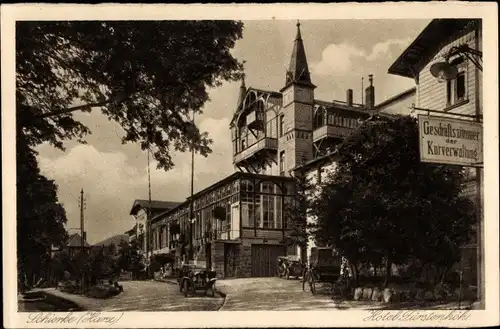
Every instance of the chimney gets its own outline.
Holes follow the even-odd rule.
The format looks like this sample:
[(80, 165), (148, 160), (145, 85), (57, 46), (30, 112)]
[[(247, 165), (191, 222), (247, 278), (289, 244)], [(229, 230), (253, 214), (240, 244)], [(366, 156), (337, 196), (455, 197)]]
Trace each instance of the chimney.
[(347, 96), (346, 100), (347, 104), (348, 107), (352, 107), (353, 105), (353, 91), (352, 89), (348, 89), (347, 92)]
[(371, 73), (369, 76), (369, 86), (366, 88), (365, 93), (365, 105), (367, 109), (373, 109), (373, 108), (375, 104), (375, 92), (373, 84), (373, 76)]

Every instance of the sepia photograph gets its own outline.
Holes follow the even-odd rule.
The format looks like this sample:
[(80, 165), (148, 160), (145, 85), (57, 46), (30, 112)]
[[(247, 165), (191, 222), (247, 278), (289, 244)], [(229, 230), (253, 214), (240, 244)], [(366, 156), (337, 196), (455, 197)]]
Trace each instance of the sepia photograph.
[(117, 19), (24, 19), (13, 22), (15, 63), (12, 117), (12, 170), (3, 174), (12, 177), (15, 231), (9, 232), (11, 249), (15, 244), (10, 282), (17, 290), (17, 313), (25, 314), (29, 325), (69, 324), (112, 325), (128, 312), (178, 312), (285, 311), (365, 311), (368, 321), (388, 321), (385, 311), (399, 311), (393, 320), (422, 320), (419, 310), (439, 312), (434, 321), (466, 321), (472, 312), (490, 309), (486, 302), (485, 211), (485, 182), (486, 142), (482, 121), (488, 121), (483, 80), (484, 24), (480, 15), (468, 17), (386, 18), (316, 18), (295, 16), (285, 19), (269, 18)]

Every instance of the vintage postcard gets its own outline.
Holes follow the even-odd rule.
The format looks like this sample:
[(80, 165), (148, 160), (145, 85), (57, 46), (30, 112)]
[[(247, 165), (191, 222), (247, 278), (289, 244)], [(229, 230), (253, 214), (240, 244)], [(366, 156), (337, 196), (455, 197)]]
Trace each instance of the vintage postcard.
[(408, 326), (467, 327), (499, 325), (498, 124), (498, 13), (496, 3), (442, 2), (418, 3), (398, 3), (191, 5), (2, 5), (2, 122), (4, 325), (9, 328), (72, 328)]

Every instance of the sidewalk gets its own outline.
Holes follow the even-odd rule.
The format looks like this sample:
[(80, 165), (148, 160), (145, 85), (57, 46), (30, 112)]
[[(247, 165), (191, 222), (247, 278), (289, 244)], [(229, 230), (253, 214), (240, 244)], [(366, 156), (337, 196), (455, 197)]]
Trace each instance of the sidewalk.
[[(326, 292), (317, 294), (313, 296), (309, 291), (304, 292), (299, 281), (295, 280), (287, 280), (276, 278), (242, 278), (238, 279), (228, 279), (218, 280), (216, 284), (216, 290), (227, 298), (219, 311), (268, 310), (276, 311), (305, 310), (402, 310), (455, 310), (459, 309), (458, 302), (438, 303), (439, 302), (421, 304), (413, 303), (387, 304), (380, 302), (335, 300)], [(460, 306), (462, 310), (471, 308), (471, 303), (463, 301)]]

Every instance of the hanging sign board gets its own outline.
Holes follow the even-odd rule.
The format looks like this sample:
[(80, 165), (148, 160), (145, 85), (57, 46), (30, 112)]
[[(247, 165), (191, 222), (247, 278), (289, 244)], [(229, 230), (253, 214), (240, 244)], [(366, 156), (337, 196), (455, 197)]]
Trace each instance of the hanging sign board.
[(482, 166), (483, 160), (483, 132), (482, 123), (478, 122), (434, 116), (420, 115), (418, 117), (420, 144), (420, 158), (421, 162), (446, 164), (466, 166)]

